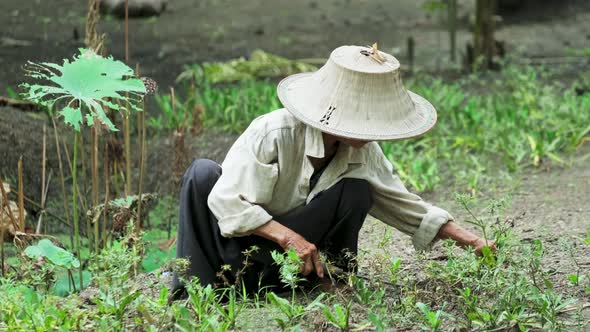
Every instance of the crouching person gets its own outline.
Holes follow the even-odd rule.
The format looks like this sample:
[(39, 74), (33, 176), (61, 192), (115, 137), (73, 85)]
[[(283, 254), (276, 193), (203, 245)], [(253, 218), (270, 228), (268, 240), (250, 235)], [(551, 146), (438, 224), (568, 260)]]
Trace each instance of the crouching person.
[[(391, 55), (378, 51), (376, 47), (342, 46), (333, 51), (327, 63), (316, 72), (289, 76), (278, 84), (278, 95), (284, 107), (255, 119), (231, 148), (222, 165), (203, 159), (194, 161), (183, 177), (180, 198), (180, 219), (177, 242), (177, 257), (189, 259), (188, 277), (198, 277), (201, 283), (217, 285), (240, 278), (248, 289), (254, 291), (260, 286), (279, 285), (278, 267), (273, 262), (270, 252), (293, 249), (302, 260), (301, 274), (324, 278), (326, 268), (320, 259), (320, 251), (340, 269), (354, 273), (359, 233), (367, 213), (411, 236), (416, 250), (428, 250), (436, 239), (452, 238), (463, 246), (471, 246), (480, 251), (486, 241), (455, 224), (449, 213), (426, 202), (405, 188), (376, 141), (395, 140), (419, 136), (431, 129), (436, 121), (436, 111), (428, 101), (404, 88), (400, 77), (399, 62)], [(183, 296), (183, 282), (175, 276), (173, 291), (177, 298)], [(255, 245), (259, 250), (249, 254), (249, 266), (243, 267), (244, 251)]]

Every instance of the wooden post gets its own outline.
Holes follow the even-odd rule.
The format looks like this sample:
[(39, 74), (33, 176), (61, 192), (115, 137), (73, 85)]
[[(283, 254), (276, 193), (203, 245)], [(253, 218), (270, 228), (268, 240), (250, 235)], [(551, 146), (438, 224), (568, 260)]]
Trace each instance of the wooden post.
[(472, 66), (474, 70), (485, 68), (488, 69), (492, 67), (493, 63), (494, 49), (494, 33), (495, 27), (494, 16), (496, 5), (496, 0), (476, 0), (476, 19), (473, 39), (474, 49), (474, 60)]
[(456, 63), (456, 42), (457, 20), (457, 0), (448, 0), (448, 23), (450, 43), (450, 58), (451, 62)]

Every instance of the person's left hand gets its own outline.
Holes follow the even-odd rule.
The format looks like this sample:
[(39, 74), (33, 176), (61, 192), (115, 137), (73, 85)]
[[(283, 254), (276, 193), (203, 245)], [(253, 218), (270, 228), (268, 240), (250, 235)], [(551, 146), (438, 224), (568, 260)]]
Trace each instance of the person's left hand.
[(473, 246), (475, 252), (478, 256), (482, 256), (482, 251), (484, 246), (485, 246), (489, 247), (493, 254), (494, 253), (498, 250), (497, 249), (495, 243), (495, 241), (491, 240), (487, 240), (487, 244), (485, 239), (479, 238)]

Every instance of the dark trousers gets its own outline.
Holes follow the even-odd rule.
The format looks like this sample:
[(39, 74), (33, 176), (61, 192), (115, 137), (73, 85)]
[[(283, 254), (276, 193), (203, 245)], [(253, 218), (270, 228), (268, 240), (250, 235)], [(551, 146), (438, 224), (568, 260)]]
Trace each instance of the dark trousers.
[[(180, 218), (177, 241), (177, 258), (189, 258), (190, 264), (188, 271), (188, 277), (198, 277), (202, 285), (221, 285), (228, 282), (235, 282), (237, 272), (242, 270), (238, 281), (243, 282), (248, 290), (254, 291), (261, 286), (279, 286), (278, 269), (270, 254), (272, 250), (283, 251), (278, 244), (255, 235), (241, 237), (227, 238), (221, 236), (217, 219), (208, 208), (207, 199), (222, 171), (220, 165), (210, 160), (200, 159), (194, 161), (183, 177), (180, 195)], [(372, 203), (369, 185), (365, 180), (346, 178), (319, 194), (308, 204), (300, 206), (280, 216), (273, 216), (275, 220), (296, 232), (312, 243), (336, 265), (346, 270), (354, 269), (358, 243), (358, 234)], [(259, 250), (248, 257), (248, 266), (244, 269), (244, 251), (255, 245)], [(182, 282), (175, 276), (173, 284), (173, 291), (183, 290)], [(228, 266), (229, 270), (220, 273), (222, 266)]]

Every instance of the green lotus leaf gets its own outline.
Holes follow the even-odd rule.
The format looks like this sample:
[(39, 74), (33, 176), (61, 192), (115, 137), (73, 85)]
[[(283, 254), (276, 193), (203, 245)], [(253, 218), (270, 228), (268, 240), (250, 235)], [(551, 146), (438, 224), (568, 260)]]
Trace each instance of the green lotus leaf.
[(129, 110), (142, 111), (138, 106), (146, 92), (145, 84), (139, 79), (134, 77), (134, 71), (121, 61), (115, 60), (111, 57), (102, 57), (90, 50), (80, 49), (80, 54), (74, 57), (72, 61), (65, 59), (62, 65), (50, 63), (37, 63), (29, 62), (26, 67), (27, 75), (34, 78), (45, 82), (37, 84), (22, 83), (24, 98), (48, 107), (64, 103), (65, 105), (59, 113), (64, 118), (64, 122), (79, 131), (83, 118), (89, 127), (99, 123), (114, 131), (118, 131), (102, 107), (120, 111), (121, 107), (114, 105), (121, 104), (129, 104)]
[(52, 264), (68, 269), (78, 268), (80, 265), (79, 259), (75, 258), (73, 254), (61, 248), (54, 245), (50, 240), (46, 239), (42, 239), (35, 245), (28, 246), (25, 250), (25, 254), (30, 258), (35, 259), (41, 257), (45, 258)]

